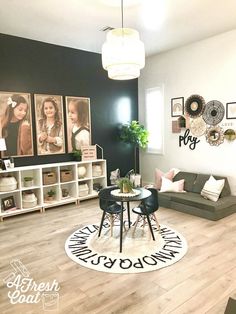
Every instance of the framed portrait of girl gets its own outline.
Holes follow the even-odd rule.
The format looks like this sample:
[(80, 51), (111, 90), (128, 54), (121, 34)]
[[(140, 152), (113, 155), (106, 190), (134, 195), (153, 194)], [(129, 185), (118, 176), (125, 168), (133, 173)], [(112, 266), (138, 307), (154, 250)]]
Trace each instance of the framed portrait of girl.
[(63, 107), (62, 96), (57, 95), (53, 95), (35, 94), (35, 113), (37, 145), (37, 154), (39, 155), (60, 154), (65, 153), (65, 136), (64, 132), (63, 111)]
[(91, 129), (90, 106), (90, 98), (80, 97), (66, 96), (66, 107), (67, 129), (67, 139), (68, 153), (72, 152), (76, 150), (81, 150), (81, 146), (87, 146), (91, 145)]
[(31, 98), (29, 93), (9, 92), (0, 92), (0, 137), (5, 138), (6, 146), (6, 151), (1, 152), (4, 157), (15, 157), (32, 156), (33, 154), (32, 120), (31, 109)]

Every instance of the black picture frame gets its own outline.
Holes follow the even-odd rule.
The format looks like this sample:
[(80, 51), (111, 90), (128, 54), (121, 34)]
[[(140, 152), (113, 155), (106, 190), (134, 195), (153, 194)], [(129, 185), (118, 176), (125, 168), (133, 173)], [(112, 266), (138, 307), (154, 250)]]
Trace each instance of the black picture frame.
[(11, 163), (11, 159), (9, 158), (4, 158), (3, 160), (5, 167), (6, 170), (12, 167), (10, 167)]
[(178, 117), (184, 114), (184, 97), (178, 97), (174, 98), (171, 98), (171, 117)]
[(3, 159), (0, 159), (0, 170), (6, 170), (5, 164)]
[(236, 102), (228, 102), (230, 103), (226, 103), (226, 119), (236, 119)]
[(7, 196), (9, 197), (2, 198), (1, 202), (2, 208), (5, 211), (9, 211), (15, 209), (16, 209), (15, 201), (13, 196)]

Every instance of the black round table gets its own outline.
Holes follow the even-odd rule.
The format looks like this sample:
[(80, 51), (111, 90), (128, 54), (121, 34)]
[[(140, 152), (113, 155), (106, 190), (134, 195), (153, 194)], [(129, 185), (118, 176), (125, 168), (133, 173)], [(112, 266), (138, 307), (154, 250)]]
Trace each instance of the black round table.
[[(106, 188), (102, 189), (99, 193), (99, 198), (108, 201), (120, 202), (122, 208), (120, 218), (120, 252), (122, 252), (123, 229), (123, 217), (124, 203), (127, 203), (128, 223), (130, 228), (131, 223), (130, 218), (130, 202), (137, 201), (145, 200), (146, 199), (151, 195), (150, 191), (144, 188), (135, 188), (135, 190), (139, 190), (140, 194), (132, 196), (124, 196), (122, 192), (120, 195), (115, 196), (111, 194), (111, 190), (112, 191), (119, 189), (116, 185), (114, 188)], [(147, 217), (149, 225), (153, 240), (155, 240), (155, 239), (151, 225), (148, 215), (147, 216)], [(144, 206), (145, 208), (145, 204), (144, 202)]]

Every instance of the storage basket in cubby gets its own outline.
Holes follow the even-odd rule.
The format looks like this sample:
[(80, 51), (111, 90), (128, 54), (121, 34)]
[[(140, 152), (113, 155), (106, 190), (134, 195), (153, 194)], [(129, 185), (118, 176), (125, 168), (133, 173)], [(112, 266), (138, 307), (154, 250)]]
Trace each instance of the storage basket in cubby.
[(89, 188), (87, 183), (82, 183), (80, 184), (79, 185), (79, 197), (87, 196), (89, 191)]
[(43, 175), (43, 184), (46, 185), (55, 184), (57, 180), (56, 175), (57, 174), (53, 171), (49, 172), (44, 172)]
[(37, 198), (33, 192), (31, 191), (26, 191), (28, 192), (24, 192), (22, 198), (22, 204), (23, 208), (31, 208), (36, 206), (37, 204)]
[(92, 173), (93, 177), (97, 177), (102, 175), (102, 166), (100, 165), (93, 165), (92, 168)]
[(71, 170), (65, 169), (67, 170), (60, 170), (60, 180), (61, 182), (65, 182), (72, 181), (73, 179), (73, 177), (72, 170)]
[(0, 192), (10, 191), (18, 189), (17, 188), (17, 182), (14, 176), (8, 176), (4, 177), (0, 177)]

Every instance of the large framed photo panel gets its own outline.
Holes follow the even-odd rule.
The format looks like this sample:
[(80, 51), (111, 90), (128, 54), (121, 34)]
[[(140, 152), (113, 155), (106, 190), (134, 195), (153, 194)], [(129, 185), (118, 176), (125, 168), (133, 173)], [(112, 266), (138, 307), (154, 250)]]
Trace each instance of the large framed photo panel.
[(57, 95), (53, 95), (35, 94), (35, 117), (36, 125), (37, 147), (37, 154), (40, 155), (58, 154), (65, 153), (65, 138), (63, 114), (63, 105), (62, 96)]
[(11, 157), (32, 156), (33, 154), (32, 120), (31, 109), (31, 98), (29, 93), (9, 92), (0, 92), (0, 138), (5, 138), (6, 146), (6, 151), (2, 151), (2, 155), (6, 157)]
[(81, 146), (87, 146), (91, 145), (91, 129), (90, 106), (90, 98), (78, 97), (66, 96), (66, 106), (67, 128), (67, 139), (68, 151), (69, 153), (75, 150), (81, 150)]

